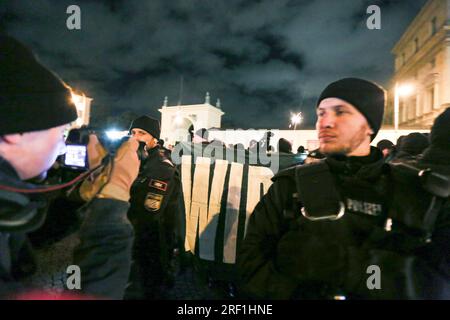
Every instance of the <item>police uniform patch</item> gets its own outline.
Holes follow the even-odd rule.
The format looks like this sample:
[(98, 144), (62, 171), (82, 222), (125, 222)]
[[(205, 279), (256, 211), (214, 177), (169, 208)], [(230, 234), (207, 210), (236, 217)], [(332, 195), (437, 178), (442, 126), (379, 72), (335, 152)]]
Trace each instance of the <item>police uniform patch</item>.
[(163, 196), (155, 193), (149, 193), (151, 192), (147, 193), (146, 198), (144, 202), (144, 206), (146, 210), (151, 211), (158, 211), (161, 207), (161, 205), (163, 200)]
[(149, 186), (162, 191), (166, 191), (167, 189), (168, 183), (164, 182), (159, 180), (151, 179), (149, 185)]

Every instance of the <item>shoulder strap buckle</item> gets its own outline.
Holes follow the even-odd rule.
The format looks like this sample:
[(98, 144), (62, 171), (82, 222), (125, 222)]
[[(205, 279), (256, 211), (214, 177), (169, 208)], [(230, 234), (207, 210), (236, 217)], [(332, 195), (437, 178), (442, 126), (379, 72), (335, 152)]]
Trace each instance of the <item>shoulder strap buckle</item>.
[(329, 220), (333, 221), (338, 220), (344, 216), (345, 212), (345, 206), (343, 202), (341, 201), (339, 201), (339, 211), (337, 214), (321, 216), (320, 217), (310, 216), (307, 212), (304, 206), (303, 208), (302, 206), (301, 211), (302, 215), (307, 219), (313, 221)]
[(335, 179), (331, 173), (328, 165), (325, 161), (321, 161), (311, 164), (297, 167), (295, 177), (297, 190), (301, 198), (302, 205), (301, 212), (306, 219), (313, 221), (330, 220), (334, 221), (343, 217), (345, 213), (346, 208), (336, 187)]

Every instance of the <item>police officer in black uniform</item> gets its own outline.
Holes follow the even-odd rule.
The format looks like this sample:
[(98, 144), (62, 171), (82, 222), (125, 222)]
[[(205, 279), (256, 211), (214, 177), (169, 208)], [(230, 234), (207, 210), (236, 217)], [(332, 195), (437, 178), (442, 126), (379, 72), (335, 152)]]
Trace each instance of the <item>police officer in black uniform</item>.
[[(330, 84), (322, 93), (317, 104), (317, 128), (321, 151), (327, 158), (312, 164), (291, 168), (281, 172), (273, 178), (274, 183), (255, 209), (249, 220), (246, 235), (238, 254), (237, 263), (241, 278), (241, 292), (250, 297), (280, 299), (341, 299), (345, 298), (382, 299), (448, 299), (450, 295), (450, 243), (450, 210), (445, 192), (433, 194), (434, 190), (420, 184), (419, 175), (412, 175), (410, 180), (401, 179), (402, 172), (384, 163), (382, 153), (369, 145), (381, 126), (385, 103), (385, 91), (374, 83), (357, 78), (346, 78)], [(406, 205), (409, 197), (414, 200), (414, 205)], [(435, 206), (438, 201), (442, 206)]]
[(148, 156), (141, 166), (139, 174), (131, 189), (131, 206), (128, 216), (135, 229), (134, 261), (137, 272), (137, 278), (131, 280), (139, 282), (145, 299), (159, 299), (164, 297), (160, 290), (163, 285), (171, 284), (171, 271), (170, 264), (175, 242), (174, 236), (176, 225), (176, 215), (178, 211), (178, 198), (180, 191), (180, 181), (178, 172), (172, 162), (158, 143), (160, 135), (160, 126), (158, 120), (145, 116), (141, 116), (133, 121), (130, 127), (130, 132), (132, 136), (146, 144), (145, 148)]

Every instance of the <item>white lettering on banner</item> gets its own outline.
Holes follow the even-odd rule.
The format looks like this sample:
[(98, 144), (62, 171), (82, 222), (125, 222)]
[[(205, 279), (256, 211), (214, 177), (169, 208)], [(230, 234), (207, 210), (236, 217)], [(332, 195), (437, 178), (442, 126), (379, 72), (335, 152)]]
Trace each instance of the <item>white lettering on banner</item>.
[[(272, 171), (268, 167), (249, 166), (247, 196), (246, 213), (245, 232), (246, 234), (248, 220), (254, 209), (264, 194), (266, 194), (268, 190), (272, 183), (271, 179), (273, 175)], [(261, 184), (263, 187), (263, 194), (261, 194)]]
[(210, 158), (197, 157), (193, 181), (192, 197), (189, 221), (189, 228), (187, 231), (188, 240), (191, 251), (195, 250), (197, 232), (201, 236), (207, 226), (208, 206), (208, 197), (209, 183), (210, 165), (211, 163)]
[(236, 253), (236, 248), (238, 227), (240, 203), (241, 198), (243, 173), (243, 165), (239, 163), (232, 163), (231, 167), (230, 180), (228, 186), (228, 196), (226, 208), (224, 242), (224, 246), (223, 263), (235, 263)]
[(216, 160), (214, 170), (209, 201), (207, 225), (206, 228), (199, 238), (200, 258), (213, 261), (215, 257), (215, 240), (221, 206), (221, 202), (224, 189), (224, 184), (229, 162), (225, 160)]
[(194, 252), (194, 248), (191, 250), (189, 243), (188, 238), (190, 223), (191, 195), (191, 183), (192, 179), (191, 174), (191, 168), (192, 156), (183, 156), (181, 159), (181, 167), (182, 177), (181, 175), (182, 183), (182, 189), (184, 201), (185, 215), (185, 224), (186, 228), (185, 243), (185, 250)]
[[(194, 253), (196, 244), (196, 235), (199, 234), (199, 257), (206, 260), (215, 261), (215, 246), (219, 216), (222, 205), (223, 193), (227, 190), (224, 233), (223, 246), (223, 263), (235, 263), (239, 224), (244, 222), (246, 229), (248, 219), (263, 195), (260, 190), (265, 194), (270, 186), (273, 172), (267, 167), (248, 166), (248, 185), (247, 190), (242, 190), (244, 165), (239, 163), (230, 163), (225, 160), (215, 160), (214, 172), (211, 172), (211, 162), (209, 158), (197, 157), (195, 163), (194, 177), (191, 177), (192, 156), (182, 156), (182, 186), (185, 204), (186, 230), (185, 248)], [(239, 221), (242, 192), (247, 192), (247, 198), (245, 210), (246, 221)], [(228, 186), (224, 184), (228, 169), (230, 170)], [(212, 183), (209, 187), (210, 175), (212, 175)], [(210, 196), (208, 202), (208, 192), (211, 188)]]

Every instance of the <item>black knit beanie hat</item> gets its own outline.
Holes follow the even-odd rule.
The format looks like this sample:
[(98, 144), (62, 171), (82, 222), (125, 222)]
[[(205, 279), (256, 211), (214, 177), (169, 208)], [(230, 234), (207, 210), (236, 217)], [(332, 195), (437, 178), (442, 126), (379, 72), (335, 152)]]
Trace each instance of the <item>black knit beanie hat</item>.
[(292, 144), (287, 140), (283, 138), (280, 138), (278, 142), (278, 152), (282, 152), (289, 153), (292, 151)]
[(332, 83), (325, 88), (318, 101), (316, 107), (318, 107), (321, 101), (327, 98), (339, 98), (351, 104), (362, 113), (367, 120), (374, 133), (371, 137), (371, 141), (374, 139), (380, 128), (382, 123), (386, 101), (386, 91), (380, 86), (372, 82), (366, 80), (355, 78), (345, 78)]
[(430, 144), (440, 146), (444, 148), (450, 148), (450, 107), (449, 107), (435, 119), (434, 123), (431, 129), (430, 136)]
[(77, 119), (76, 108), (72, 100), (70, 89), (56, 75), (40, 64), (29, 49), (16, 40), (8, 36), (0, 34), (0, 135), (35, 131), (48, 129), (69, 123)]
[(382, 151), (382, 150), (386, 149), (390, 149), (395, 146), (394, 145), (390, 140), (384, 139), (382, 140), (380, 140), (377, 144), (377, 148)]
[(141, 116), (133, 121), (129, 129), (130, 133), (133, 128), (136, 128), (144, 130), (153, 136), (154, 138), (159, 139), (160, 137), (160, 125), (159, 121), (153, 118), (146, 116)]
[(399, 152), (404, 152), (409, 154), (410, 155), (418, 155), (422, 153), (429, 145), (429, 140), (427, 136), (421, 133), (415, 132), (413, 132), (402, 138), (401, 142), (398, 147), (397, 150)]

